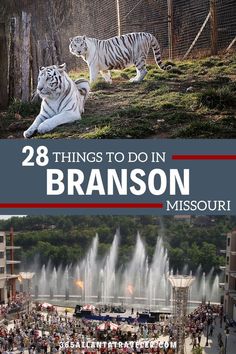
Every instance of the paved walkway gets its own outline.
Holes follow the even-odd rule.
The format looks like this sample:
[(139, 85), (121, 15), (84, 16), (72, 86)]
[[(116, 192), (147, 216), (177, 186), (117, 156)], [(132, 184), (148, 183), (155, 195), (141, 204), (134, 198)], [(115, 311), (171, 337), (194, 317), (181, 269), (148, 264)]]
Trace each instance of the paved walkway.
[[(205, 347), (206, 341), (206, 332), (202, 337), (201, 342), (201, 346), (203, 349), (203, 354), (236, 354), (236, 328), (234, 327), (229, 327), (229, 335), (227, 340), (226, 353), (223, 349), (221, 353), (218, 344), (218, 339), (217, 337), (219, 333), (221, 333), (223, 342), (225, 345), (225, 338), (226, 336), (224, 332), (225, 325), (224, 321), (221, 329), (220, 326), (220, 320), (218, 319), (217, 318), (216, 323), (212, 337), (209, 337), (208, 343), (208, 347)], [(186, 343), (186, 354), (192, 354), (192, 342), (190, 338), (187, 338)]]

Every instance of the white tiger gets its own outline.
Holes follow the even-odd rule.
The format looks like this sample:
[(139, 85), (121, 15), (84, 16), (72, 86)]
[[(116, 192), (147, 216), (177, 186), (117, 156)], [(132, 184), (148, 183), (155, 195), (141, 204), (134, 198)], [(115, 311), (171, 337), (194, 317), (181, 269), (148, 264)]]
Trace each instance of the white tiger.
[(147, 55), (151, 46), (153, 51), (156, 63), (160, 69), (166, 69), (162, 63), (161, 59), (160, 46), (156, 38), (151, 33), (139, 32), (137, 33), (131, 33), (115, 37), (105, 40), (100, 40), (93, 38), (89, 38), (85, 36), (77, 36), (70, 39), (69, 49), (72, 54), (82, 58), (88, 65), (90, 73), (90, 83), (95, 82), (99, 72), (108, 83), (112, 83), (110, 71), (112, 69), (121, 69), (135, 64), (137, 73), (135, 77), (131, 78), (130, 81), (135, 82), (141, 82), (147, 73), (146, 64)]
[(25, 138), (31, 137), (36, 131), (43, 134), (50, 131), (59, 125), (75, 121), (81, 119), (81, 115), (84, 111), (84, 105), (90, 90), (89, 82), (85, 79), (78, 79), (76, 82), (72, 81), (65, 71), (66, 65), (63, 64), (58, 66), (54, 65), (46, 67), (41, 67), (39, 72), (38, 79), (37, 92), (42, 99), (41, 108), (39, 115), (36, 118), (33, 123), (23, 134)]

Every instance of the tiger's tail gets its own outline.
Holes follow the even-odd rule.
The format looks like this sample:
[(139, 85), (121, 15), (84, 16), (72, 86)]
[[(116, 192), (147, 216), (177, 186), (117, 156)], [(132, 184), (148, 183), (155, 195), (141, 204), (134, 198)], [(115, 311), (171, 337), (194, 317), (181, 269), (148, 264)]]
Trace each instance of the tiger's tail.
[(81, 78), (76, 80), (75, 79), (75, 83), (77, 88), (82, 96), (84, 96), (84, 99), (87, 100), (90, 90), (90, 86), (88, 80), (84, 79), (85, 78)]
[(157, 39), (152, 35), (151, 42), (151, 44), (155, 60), (158, 67), (162, 70), (168, 70), (168, 67), (165, 66), (162, 61), (161, 56), (161, 51), (159, 43)]

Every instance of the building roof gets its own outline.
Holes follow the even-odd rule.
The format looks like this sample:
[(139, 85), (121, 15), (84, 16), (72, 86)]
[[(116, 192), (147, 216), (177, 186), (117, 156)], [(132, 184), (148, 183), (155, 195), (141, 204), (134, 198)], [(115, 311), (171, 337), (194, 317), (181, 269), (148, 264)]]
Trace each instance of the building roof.
[(20, 272), (19, 275), (21, 278), (21, 279), (26, 280), (31, 280), (35, 274), (34, 272)]
[(20, 261), (12, 260), (6, 260), (6, 264), (8, 265), (15, 264), (20, 264), (21, 262)]

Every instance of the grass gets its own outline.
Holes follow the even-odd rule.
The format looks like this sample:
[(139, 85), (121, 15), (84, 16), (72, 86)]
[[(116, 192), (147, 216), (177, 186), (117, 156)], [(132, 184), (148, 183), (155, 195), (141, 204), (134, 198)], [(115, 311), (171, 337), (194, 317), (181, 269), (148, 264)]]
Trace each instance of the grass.
[(203, 352), (203, 348), (201, 347), (197, 347), (193, 349), (192, 352), (194, 354), (202, 354)]
[(228, 85), (227, 87), (226, 85), (218, 88), (211, 87), (207, 89), (202, 91), (199, 95), (199, 103), (203, 105), (210, 109), (215, 109), (222, 110), (236, 107), (236, 96), (234, 90)]
[[(5, 132), (9, 133), (13, 132), (13, 135), (16, 130), (21, 129), (19, 130), (26, 129), (30, 124), (30, 123), (38, 113), (40, 109), (40, 103), (24, 102), (17, 100), (13, 100), (9, 106), (6, 112), (0, 113), (0, 137), (5, 137), (4, 131)], [(15, 136), (10, 136), (13, 137)]]
[[(92, 139), (115, 138), (146, 138), (150, 137), (167, 138), (236, 138), (236, 117), (235, 113), (236, 103), (236, 54), (226, 58), (214, 57), (197, 60), (189, 60), (164, 63), (172, 67), (167, 71), (162, 71), (155, 65), (147, 65), (148, 73), (142, 83), (137, 84), (128, 82), (130, 78), (136, 75), (136, 70), (133, 66), (122, 71), (112, 71), (113, 84), (107, 84), (101, 77), (92, 87), (90, 97), (86, 104), (85, 112), (80, 121), (58, 127), (50, 133), (42, 135), (37, 135), (33, 138), (71, 138)], [(0, 131), (1, 137), (22, 137), (22, 133), (30, 124), (39, 111), (39, 105), (13, 101), (6, 112), (0, 113)], [(82, 73), (74, 71), (69, 74), (74, 80), (81, 76), (88, 78), (88, 72)]]
[(8, 109), (8, 113), (11, 114), (18, 114), (22, 116), (22, 117), (26, 117), (30, 115), (34, 115), (37, 114), (37, 113), (40, 108), (40, 104), (38, 103), (33, 103), (23, 102), (19, 100), (13, 100)]

